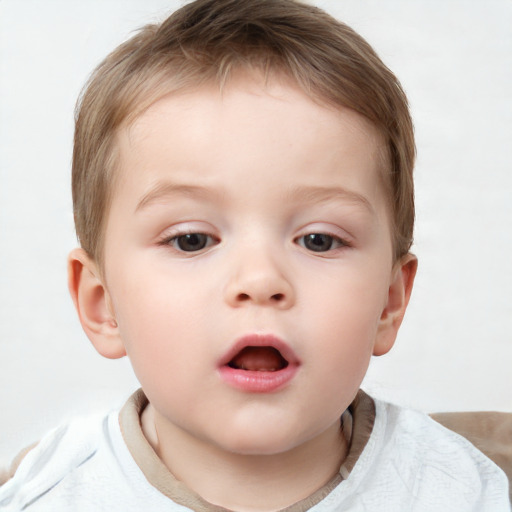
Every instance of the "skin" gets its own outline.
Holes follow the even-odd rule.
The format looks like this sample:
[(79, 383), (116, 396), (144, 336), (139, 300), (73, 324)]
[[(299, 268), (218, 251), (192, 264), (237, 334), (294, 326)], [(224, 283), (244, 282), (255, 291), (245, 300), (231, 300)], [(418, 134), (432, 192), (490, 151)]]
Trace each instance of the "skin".
[[(265, 82), (257, 76), (245, 74), (234, 79), (221, 91), (210, 85), (188, 93), (174, 93), (160, 100), (118, 134), (121, 173), (108, 217), (103, 270), (79, 248), (69, 255), (70, 289), (85, 331), (99, 352), (108, 358), (128, 355), (150, 403), (143, 416), (144, 434), (172, 473), (210, 502), (237, 510), (277, 510), (309, 495), (332, 478), (346, 454), (347, 442), (340, 433), (340, 417), (357, 393), (372, 355), (382, 355), (391, 349), (407, 305), (416, 269), (416, 260), (411, 254), (393, 263), (389, 212), (379, 175), (382, 158), (382, 138), (371, 124), (350, 109), (334, 110), (315, 103), (291, 83), (276, 79)], [(292, 379), (276, 391), (256, 394), (233, 387), (219, 376), (219, 360), (245, 335), (273, 335), (288, 345), (299, 363)], [(203, 249), (194, 237), (191, 252), (184, 235), (205, 234)]]

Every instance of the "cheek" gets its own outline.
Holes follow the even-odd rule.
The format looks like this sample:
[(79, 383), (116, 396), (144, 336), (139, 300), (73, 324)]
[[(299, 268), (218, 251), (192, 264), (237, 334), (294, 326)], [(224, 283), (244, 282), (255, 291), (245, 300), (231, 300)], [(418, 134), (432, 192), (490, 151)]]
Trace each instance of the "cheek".
[(351, 333), (375, 333), (382, 312), (385, 306), (387, 297), (389, 276), (383, 270), (369, 264), (356, 266), (348, 264), (344, 267), (328, 272), (314, 272), (304, 281), (304, 287), (301, 293), (302, 297), (308, 302), (308, 309), (312, 316), (317, 319), (317, 324), (325, 329), (336, 329), (339, 334), (351, 337)]
[(182, 361), (192, 364), (198, 359), (199, 346), (196, 340), (203, 338), (202, 323), (198, 321), (198, 311), (208, 314), (200, 303), (197, 292), (178, 279), (170, 280), (155, 272), (140, 271), (135, 275), (129, 275), (125, 272), (118, 273), (112, 280), (112, 300), (121, 338), (124, 344), (135, 371), (140, 380), (156, 377), (159, 371), (167, 373), (184, 371)]
[(328, 288), (324, 287), (323, 295), (310, 297), (308, 308), (308, 321), (304, 324), (306, 339), (316, 340), (313, 346), (313, 355), (329, 374), (326, 378), (340, 379), (345, 382), (363, 377), (368, 365), (376, 339), (381, 315), (385, 305), (387, 292), (384, 278), (372, 273), (361, 274), (365, 278), (359, 278), (354, 273), (336, 278), (332, 275)]
[(199, 308), (201, 295), (198, 291), (197, 280), (191, 280), (182, 272), (171, 273), (165, 265), (158, 265), (153, 261), (144, 259), (140, 261), (129, 261), (112, 273), (112, 280), (109, 287), (112, 293), (112, 300), (119, 324), (127, 326), (124, 334), (133, 334), (135, 338), (142, 335), (159, 334), (159, 330), (168, 331), (175, 329), (180, 325), (193, 324), (194, 320), (194, 314)]

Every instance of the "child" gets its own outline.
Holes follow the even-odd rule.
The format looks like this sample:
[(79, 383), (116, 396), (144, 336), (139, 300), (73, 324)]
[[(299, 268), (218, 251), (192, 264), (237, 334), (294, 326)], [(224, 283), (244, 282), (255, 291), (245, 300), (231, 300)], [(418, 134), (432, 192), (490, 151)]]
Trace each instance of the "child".
[(396, 78), (357, 34), (316, 8), (290, 0), (198, 0), (183, 7), (159, 26), (149, 26), (112, 53), (97, 69), (81, 99), (76, 122), (73, 168), (73, 194), (76, 227), (81, 245), (69, 257), (69, 287), (84, 330), (99, 353), (108, 358), (129, 357), (142, 387), (117, 414), (72, 423), (53, 431), (24, 457), (13, 478), (0, 489), (0, 506), (4, 510), (319, 510), (387, 511), (509, 510), (506, 476), (471, 444), (424, 416), (373, 399), (358, 390), (372, 356), (391, 350), (412, 290), (417, 263), (411, 252), (414, 212), (412, 176), (415, 143), (406, 99)]

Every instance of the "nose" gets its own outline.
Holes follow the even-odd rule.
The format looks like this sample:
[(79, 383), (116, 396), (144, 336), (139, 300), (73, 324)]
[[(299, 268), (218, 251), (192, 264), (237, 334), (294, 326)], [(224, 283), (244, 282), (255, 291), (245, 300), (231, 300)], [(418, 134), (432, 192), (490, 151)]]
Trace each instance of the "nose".
[(230, 275), (225, 290), (225, 300), (231, 307), (240, 307), (246, 305), (268, 306), (283, 310), (292, 307), (295, 301), (295, 295), (293, 287), (290, 281), (285, 275), (276, 258), (260, 250), (256, 252), (254, 251), (245, 256), (239, 253), (234, 263), (230, 269)]

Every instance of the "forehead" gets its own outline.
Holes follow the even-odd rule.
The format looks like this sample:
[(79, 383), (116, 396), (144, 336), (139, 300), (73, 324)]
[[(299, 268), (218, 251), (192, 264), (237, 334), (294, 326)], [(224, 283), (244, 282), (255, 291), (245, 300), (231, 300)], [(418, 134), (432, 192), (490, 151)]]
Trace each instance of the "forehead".
[[(175, 178), (203, 183), (216, 179), (219, 171), (253, 166), (255, 179), (260, 175), (257, 166), (274, 167), (275, 171), (284, 173), (289, 184), (297, 182), (314, 185), (318, 177), (315, 171), (323, 165), (335, 172), (336, 162), (343, 161), (344, 168), (367, 166), (368, 184), (382, 192), (382, 169), (385, 165), (383, 137), (371, 122), (348, 108), (334, 108), (316, 102), (290, 80), (282, 77), (264, 78), (260, 75), (244, 73), (232, 78), (223, 88), (214, 83), (186, 91), (180, 90), (167, 94), (155, 102), (132, 122), (122, 127), (117, 134), (119, 157), (119, 171), (124, 181), (130, 176), (146, 187), (151, 183), (142, 184), (144, 176), (150, 181), (161, 179), (156, 174), (171, 170)], [(351, 173), (345, 172), (346, 181)]]
[[(265, 76), (261, 71), (248, 69), (233, 72), (225, 82), (221, 83), (210, 81), (195, 87), (190, 84), (186, 87), (176, 86), (171, 82), (162, 88), (162, 92), (149, 101), (139, 100), (140, 105), (133, 108), (133, 115), (128, 117), (118, 130), (118, 141), (127, 137), (133, 142), (151, 135), (152, 126), (160, 122), (163, 116), (175, 117), (177, 131), (184, 121), (193, 120), (192, 116), (197, 115), (204, 117), (201, 121), (204, 125), (207, 116), (213, 113), (220, 122), (233, 113), (240, 125), (252, 122), (254, 116), (248, 117), (250, 104), (256, 107), (260, 118), (266, 116), (271, 122), (283, 112), (289, 117), (294, 116), (300, 124), (296, 125), (296, 137), (301, 138), (299, 133), (305, 129), (314, 131), (327, 124), (342, 124), (345, 130), (350, 126), (353, 136), (362, 138), (376, 150), (382, 152), (385, 148), (384, 137), (374, 124), (348, 107), (329, 104), (317, 95), (307, 94), (293, 79), (282, 73), (274, 72)], [(202, 109), (193, 109), (199, 102)], [(333, 136), (337, 135), (337, 130), (333, 130)]]

